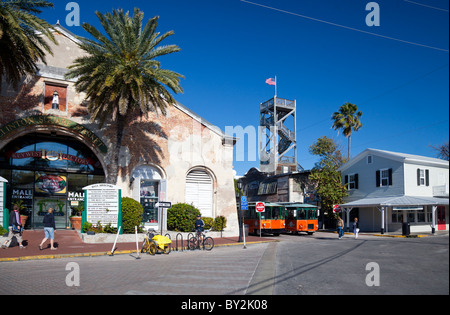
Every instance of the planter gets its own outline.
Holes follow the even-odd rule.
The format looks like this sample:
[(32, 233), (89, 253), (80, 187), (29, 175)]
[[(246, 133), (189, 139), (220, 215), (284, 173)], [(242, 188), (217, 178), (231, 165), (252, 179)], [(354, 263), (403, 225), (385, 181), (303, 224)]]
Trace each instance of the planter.
[(73, 216), (69, 218), (72, 228), (76, 230), (81, 230), (81, 223), (82, 217), (80, 216)]
[(20, 220), (23, 227), (24, 227), (26, 222), (28, 218), (28, 216), (26, 215), (20, 215)]

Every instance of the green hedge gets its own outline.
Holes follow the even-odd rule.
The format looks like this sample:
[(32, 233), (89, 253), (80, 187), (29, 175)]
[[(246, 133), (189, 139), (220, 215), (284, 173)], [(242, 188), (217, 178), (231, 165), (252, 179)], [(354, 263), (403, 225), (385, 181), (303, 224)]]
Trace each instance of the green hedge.
[(172, 207), (168, 209), (167, 216), (167, 226), (169, 230), (183, 232), (189, 232), (193, 231), (197, 215), (201, 214), (200, 211), (191, 204), (182, 203), (172, 204)]
[[(183, 232), (191, 232), (194, 230), (195, 222), (197, 215), (201, 214), (200, 211), (191, 204), (181, 203), (171, 205), (173, 206), (168, 210), (167, 219), (167, 226), (169, 230)], [(222, 231), (226, 226), (226, 217), (220, 216), (215, 218), (207, 217), (201, 217), (205, 224), (204, 229), (211, 229), (214, 231)]]
[(133, 199), (128, 197), (124, 197), (121, 201), (122, 211), (122, 223), (123, 233), (135, 233), (135, 225), (140, 229), (141, 224), (143, 215), (143, 208), (141, 204), (137, 201)]

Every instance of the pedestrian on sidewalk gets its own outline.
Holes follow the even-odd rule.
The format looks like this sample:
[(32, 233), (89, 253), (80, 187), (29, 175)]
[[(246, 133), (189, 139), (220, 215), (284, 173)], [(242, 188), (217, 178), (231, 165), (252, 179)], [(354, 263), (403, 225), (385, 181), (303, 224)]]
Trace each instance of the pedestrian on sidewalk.
[(53, 208), (49, 208), (47, 213), (45, 215), (43, 220), (45, 236), (41, 243), (40, 242), (39, 249), (41, 250), (43, 249), (43, 245), (50, 237), (50, 249), (53, 250), (57, 250), (54, 246), (54, 241), (55, 221), (53, 212), (54, 210)]
[(359, 222), (357, 217), (354, 218), (353, 226), (353, 230), (355, 235), (355, 239), (359, 238), (358, 237), (358, 234), (360, 230), (359, 227)]
[[(23, 229), (20, 219), (19, 208), (18, 204), (13, 206), (13, 212), (12, 210), (9, 214), (9, 226), (8, 228), (9, 232), (8, 236), (6, 240), (2, 246), (4, 249), (8, 248), (13, 237), (16, 237), (16, 239), (19, 244), (20, 249), (21, 249), (25, 248), (22, 243), (23, 241), (22, 237)], [(14, 227), (17, 229), (13, 230), (13, 228)], [(18, 230), (21, 232), (16, 232)]]
[(340, 217), (338, 217), (337, 228), (338, 236), (340, 240), (344, 234), (344, 222), (342, 218)]

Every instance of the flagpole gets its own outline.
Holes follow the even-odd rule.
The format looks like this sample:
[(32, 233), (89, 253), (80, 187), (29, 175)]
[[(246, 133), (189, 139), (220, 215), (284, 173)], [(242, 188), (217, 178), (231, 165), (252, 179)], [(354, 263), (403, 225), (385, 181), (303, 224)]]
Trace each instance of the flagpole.
[(277, 95), (277, 78), (275, 75), (275, 98)]

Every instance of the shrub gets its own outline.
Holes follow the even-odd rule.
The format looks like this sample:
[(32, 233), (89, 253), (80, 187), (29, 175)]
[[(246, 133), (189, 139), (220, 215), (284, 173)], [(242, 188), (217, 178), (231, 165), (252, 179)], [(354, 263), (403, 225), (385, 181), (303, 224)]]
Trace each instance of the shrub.
[(172, 204), (172, 207), (168, 209), (167, 216), (167, 225), (169, 230), (177, 231), (182, 232), (189, 232), (193, 231), (195, 223), (196, 217), (201, 212), (191, 204), (182, 203)]
[(122, 223), (123, 233), (135, 233), (135, 226), (139, 226), (137, 227), (140, 228), (142, 220), (143, 212), (143, 208), (141, 204), (137, 201), (133, 199), (128, 197), (124, 197), (121, 201), (122, 211)]
[(225, 229), (227, 220), (226, 219), (224, 216), (219, 216), (215, 218), (213, 228), (214, 231), (223, 231)]
[(202, 219), (204, 222), (205, 223), (204, 228), (205, 230), (209, 230), (213, 228), (214, 224), (214, 218), (208, 217), (202, 217)]

